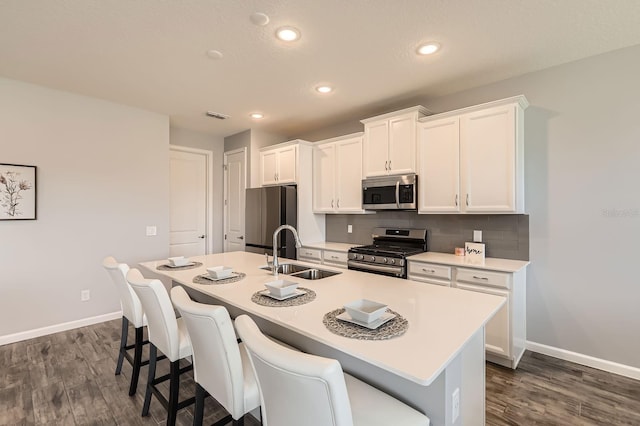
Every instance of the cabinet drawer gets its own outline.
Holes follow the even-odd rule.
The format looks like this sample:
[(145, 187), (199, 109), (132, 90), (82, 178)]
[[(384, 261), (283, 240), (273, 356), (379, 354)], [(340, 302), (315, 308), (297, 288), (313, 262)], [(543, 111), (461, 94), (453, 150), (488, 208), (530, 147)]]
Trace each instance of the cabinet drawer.
[(422, 283), (433, 284), (447, 287), (451, 287), (452, 285), (451, 281), (433, 278), (425, 277), (427, 276), (413, 275), (409, 274), (408, 277), (409, 280), (417, 281)]
[(298, 251), (298, 257), (302, 259), (309, 259), (319, 261), (323, 260), (322, 259), (322, 250), (318, 249), (302, 247)]
[(337, 264), (346, 265), (348, 260), (348, 256), (347, 252), (341, 252), (328, 250), (324, 250), (323, 259), (324, 263), (331, 264)]
[(408, 273), (411, 275), (436, 278), (446, 280), (451, 280), (451, 267), (447, 266), (434, 264), (410, 261), (409, 264), (409, 269)]
[(511, 275), (506, 273), (483, 271), (482, 270), (458, 268), (457, 270), (456, 279), (457, 282), (465, 282), (480, 285), (484, 285), (509, 289), (511, 288)]

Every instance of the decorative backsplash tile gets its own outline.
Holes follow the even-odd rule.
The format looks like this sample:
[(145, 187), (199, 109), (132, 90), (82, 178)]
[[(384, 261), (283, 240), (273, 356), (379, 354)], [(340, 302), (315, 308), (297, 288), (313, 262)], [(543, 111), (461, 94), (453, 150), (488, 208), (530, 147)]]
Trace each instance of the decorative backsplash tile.
[[(529, 215), (419, 215), (415, 212), (393, 211), (380, 211), (375, 214), (359, 215), (326, 215), (326, 241), (362, 244), (370, 244), (372, 231), (376, 227), (423, 228), (428, 229), (429, 251), (449, 253), (454, 253), (455, 247), (464, 247), (465, 242), (473, 241), (473, 230), (483, 230), (483, 241), (486, 247), (486, 257), (522, 260), (529, 260)], [(347, 225), (353, 225), (353, 233), (347, 233)]]

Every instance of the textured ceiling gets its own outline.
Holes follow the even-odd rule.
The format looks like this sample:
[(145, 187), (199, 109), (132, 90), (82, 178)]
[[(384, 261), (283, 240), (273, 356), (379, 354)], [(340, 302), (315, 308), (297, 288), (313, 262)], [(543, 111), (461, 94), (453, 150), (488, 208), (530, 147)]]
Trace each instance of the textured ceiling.
[[(421, 96), (438, 96), (640, 43), (640, 0), (621, 0), (241, 0), (0, 0), (0, 76), (100, 98), (169, 115), (172, 125), (220, 136), (230, 135), (251, 127), (290, 136), (351, 119), (360, 119), (384, 105)], [(273, 37), (276, 28), (288, 24), (301, 29), (302, 39), (288, 46)], [(443, 50), (430, 57), (418, 57), (414, 52), (418, 43), (430, 40), (442, 42)], [(254, 26), (248, 17), (255, 12), (264, 12), (272, 19), (267, 26)], [(318, 83), (331, 83), (336, 92), (322, 96), (312, 90)], [(208, 109), (232, 116), (223, 122), (205, 116)], [(221, 60), (210, 59), (205, 53), (212, 48), (224, 53)], [(259, 122), (249, 119), (252, 111), (264, 112), (266, 118)]]

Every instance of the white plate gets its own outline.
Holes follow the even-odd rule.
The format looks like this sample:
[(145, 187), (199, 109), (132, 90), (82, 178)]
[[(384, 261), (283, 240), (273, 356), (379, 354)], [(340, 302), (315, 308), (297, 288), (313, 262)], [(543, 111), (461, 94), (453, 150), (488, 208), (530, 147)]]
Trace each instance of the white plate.
[(303, 290), (297, 289), (295, 289), (293, 293), (289, 295), (281, 297), (273, 294), (267, 289), (260, 291), (261, 295), (269, 297), (279, 301), (283, 301), (291, 298), (306, 294), (307, 292)]
[(200, 275), (200, 277), (213, 281), (220, 281), (232, 278), (238, 277), (239, 275), (238, 273), (234, 272), (231, 273), (231, 274), (225, 277), (221, 278), (215, 278), (207, 274)]
[(396, 315), (389, 312), (384, 313), (381, 317), (374, 321), (370, 323), (365, 323), (352, 319), (350, 315), (346, 312), (336, 316), (336, 318), (340, 320), (358, 325), (371, 329), (376, 329), (387, 322), (396, 317)]
[(166, 264), (165, 266), (169, 267), (170, 268), (179, 268), (184, 267), (191, 266), (195, 265), (195, 262), (191, 262), (181, 265), (176, 265)]

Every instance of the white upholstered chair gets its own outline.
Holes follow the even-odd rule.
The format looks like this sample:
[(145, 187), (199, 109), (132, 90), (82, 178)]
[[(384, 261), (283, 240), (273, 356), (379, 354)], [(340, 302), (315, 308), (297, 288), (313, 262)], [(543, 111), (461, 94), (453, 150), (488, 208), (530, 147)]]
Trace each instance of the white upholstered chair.
[(291, 426), (303, 424), (307, 426), (387, 426), (391, 425), (414, 426), (429, 426), (429, 418), (394, 398), (343, 372), (338, 361), (299, 352), (283, 347), (272, 341), (262, 334), (253, 320), (246, 315), (240, 315), (235, 321), (237, 331), (245, 345), (255, 372), (261, 396), (262, 416), (264, 426)]
[[(143, 345), (149, 343), (142, 338), (144, 334), (143, 330), (146, 325), (146, 321), (140, 301), (135, 293), (126, 280), (126, 275), (129, 270), (128, 264), (120, 263), (113, 257), (106, 257), (103, 261), (103, 266), (109, 274), (117, 290), (121, 301), (122, 313), (122, 324), (121, 339), (117, 364), (115, 374), (120, 375), (124, 358), (132, 365), (132, 372), (129, 390), (129, 395), (134, 395), (136, 391), (141, 365), (148, 365), (148, 360), (143, 362), (142, 357)], [(127, 345), (129, 324), (132, 324), (135, 330), (135, 341), (133, 345)], [(127, 351), (134, 349), (134, 353), (133, 358)]]
[(194, 416), (194, 426), (202, 424), (203, 417), (204, 399), (207, 393), (220, 403), (230, 414), (213, 425), (223, 425), (232, 421), (234, 425), (243, 425), (245, 414), (260, 406), (259, 390), (246, 351), (242, 349), (243, 343), (238, 344), (232, 321), (226, 308), (222, 306), (203, 304), (193, 301), (182, 287), (178, 286), (171, 289), (171, 298), (187, 327), (193, 348), (194, 377), (196, 382), (196, 402)]
[[(162, 282), (156, 279), (145, 279), (137, 269), (133, 268), (128, 271), (126, 278), (140, 300), (148, 321), (148, 331), (150, 346), (150, 355), (147, 388), (142, 413), (143, 417), (148, 415), (152, 393), (168, 411), (167, 425), (175, 425), (178, 410), (196, 402), (194, 397), (179, 402), (179, 384), (180, 374), (192, 370), (192, 365), (180, 368), (179, 364), (180, 360), (192, 356), (192, 349), (186, 326), (181, 318), (176, 317), (169, 295)], [(155, 378), (158, 349), (170, 360), (170, 375)], [(170, 380), (169, 387), (169, 398), (165, 398), (156, 386), (167, 379)]]

